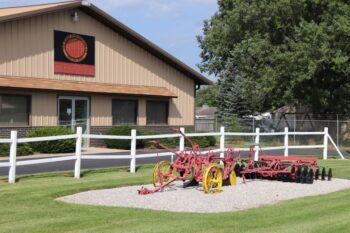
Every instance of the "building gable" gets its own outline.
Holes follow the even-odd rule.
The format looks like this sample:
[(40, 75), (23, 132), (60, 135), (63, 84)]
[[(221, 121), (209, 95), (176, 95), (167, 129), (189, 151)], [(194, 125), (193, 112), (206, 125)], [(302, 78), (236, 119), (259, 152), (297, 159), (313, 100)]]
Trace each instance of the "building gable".
[(83, 11), (100, 22), (122, 35), (130, 41), (141, 47), (165, 62), (174, 68), (185, 74), (188, 77), (193, 79), (198, 84), (212, 84), (212, 82), (196, 71), (186, 65), (179, 60), (157, 46), (120, 22), (107, 14), (95, 6), (84, 0), (82, 1), (76, 0), (78, 1), (72, 1), (57, 3), (39, 5), (31, 6), (0, 9), (0, 23), (16, 19), (30, 17), (38, 15), (60, 11), (69, 11), (71, 12), (76, 9)]

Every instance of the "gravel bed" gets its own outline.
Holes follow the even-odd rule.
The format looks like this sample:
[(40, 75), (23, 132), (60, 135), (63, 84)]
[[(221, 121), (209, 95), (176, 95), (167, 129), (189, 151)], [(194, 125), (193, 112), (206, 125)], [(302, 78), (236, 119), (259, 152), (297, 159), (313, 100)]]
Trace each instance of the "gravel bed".
[[(175, 212), (186, 212), (209, 213), (219, 212), (238, 211), (270, 204), (286, 200), (308, 196), (313, 196), (350, 188), (350, 180), (340, 179), (332, 179), (332, 181), (315, 181), (314, 184), (308, 184), (286, 183), (278, 181), (264, 180), (247, 180), (246, 184), (242, 184), (242, 179), (238, 178), (236, 186), (224, 186), (221, 193), (215, 194), (205, 194), (201, 186), (197, 187), (182, 188), (182, 182), (175, 183), (165, 191), (146, 195), (139, 195), (137, 191), (142, 186), (132, 186), (101, 190), (83, 192), (72, 195), (59, 198), (56, 200), (72, 203), (121, 207), (128, 207), (168, 211)], [(151, 185), (145, 185), (145, 187), (151, 188)]]

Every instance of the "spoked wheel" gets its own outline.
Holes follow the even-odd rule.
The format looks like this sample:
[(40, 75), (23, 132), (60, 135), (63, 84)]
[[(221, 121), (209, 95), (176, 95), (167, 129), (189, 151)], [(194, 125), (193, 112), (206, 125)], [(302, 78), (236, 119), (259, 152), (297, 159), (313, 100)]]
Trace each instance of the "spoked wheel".
[(221, 170), (217, 165), (213, 164), (210, 164), (205, 170), (203, 175), (202, 182), (203, 188), (205, 193), (217, 193), (221, 191), (222, 183), (222, 175)]
[(332, 170), (333, 169), (329, 168), (327, 178), (328, 176), (328, 181), (331, 181), (332, 177)]
[(171, 164), (170, 166), (170, 162), (166, 161), (161, 161), (156, 164), (154, 169), (153, 171), (152, 182), (155, 188), (162, 184), (167, 182), (171, 179), (172, 175), (170, 170)]

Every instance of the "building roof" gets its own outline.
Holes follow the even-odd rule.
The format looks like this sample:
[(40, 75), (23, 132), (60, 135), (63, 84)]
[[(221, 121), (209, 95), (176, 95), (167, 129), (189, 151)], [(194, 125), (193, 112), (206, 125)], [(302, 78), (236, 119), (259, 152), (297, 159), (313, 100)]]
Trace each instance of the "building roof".
[(217, 108), (215, 107), (210, 107), (206, 105), (201, 106), (203, 107), (197, 107), (196, 110), (196, 115), (199, 116), (214, 117), (216, 112), (217, 112)]
[(132, 95), (141, 96), (152, 96), (172, 98), (177, 98), (177, 95), (172, 92), (168, 89), (164, 87), (139, 86), (125, 85), (107, 84), (91, 82), (92, 85), (87, 85), (87, 82), (70, 81), (60, 80), (54, 80), (38, 78), (18, 77), (14, 77), (0, 76), (0, 87), (7, 88), (20, 88), (28, 90), (45, 90), (54, 91), (81, 92), (101, 94), (101, 93), (106, 94)]
[(14, 7), (4, 8), (0, 8), (0, 17), (3, 19), (9, 18), (10, 19), (14, 16), (20, 17), (21, 14), (29, 13), (30, 14), (35, 14), (35, 12), (45, 10), (53, 9), (57, 7), (68, 5), (70, 5), (73, 3), (77, 4), (79, 2), (73, 1), (70, 1), (66, 2), (61, 2), (49, 4), (45, 4), (26, 6)]
[(206, 85), (211, 85), (213, 81), (211, 81), (201, 74), (182, 62), (178, 59), (136, 32), (125, 25), (97, 7), (85, 0), (74, 0), (76, 1), (71, 1), (47, 4), (27, 6), (7, 8), (0, 8), (0, 22), (2, 22), (43, 14), (64, 10), (78, 8), (120, 34), (157, 57), (194, 80), (197, 84)]

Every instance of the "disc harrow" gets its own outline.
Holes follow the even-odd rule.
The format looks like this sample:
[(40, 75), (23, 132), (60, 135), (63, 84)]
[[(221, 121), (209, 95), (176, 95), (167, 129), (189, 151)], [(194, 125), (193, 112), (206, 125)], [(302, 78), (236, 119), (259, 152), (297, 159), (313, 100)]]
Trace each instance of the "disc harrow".
[[(326, 180), (330, 181), (333, 175), (332, 173), (332, 169), (324, 167), (318, 165), (317, 158), (313, 157), (302, 157), (296, 156), (288, 157), (272, 155), (264, 155), (261, 148), (257, 145), (250, 145), (250, 147), (248, 159), (242, 159), (240, 163), (235, 165), (236, 174), (242, 177), (245, 184), (246, 179), (265, 178), (274, 179), (285, 182), (291, 182), (311, 184), (316, 180)], [(254, 148), (258, 147), (260, 155), (258, 161), (254, 161), (253, 157), (254, 153)]]

